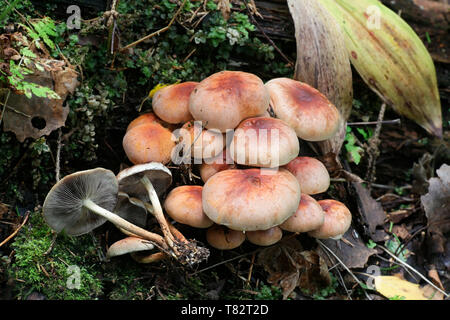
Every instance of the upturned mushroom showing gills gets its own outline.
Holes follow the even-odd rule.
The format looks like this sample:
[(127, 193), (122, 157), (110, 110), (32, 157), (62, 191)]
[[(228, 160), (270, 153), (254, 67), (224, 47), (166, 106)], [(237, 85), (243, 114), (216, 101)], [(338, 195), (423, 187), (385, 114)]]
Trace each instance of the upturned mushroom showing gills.
[(171, 234), (158, 197), (158, 193), (160, 194), (166, 190), (171, 183), (171, 178), (172, 176), (170, 170), (160, 163), (154, 162), (131, 166), (123, 170), (117, 175), (117, 180), (119, 183), (119, 190), (129, 195), (140, 199), (144, 201), (150, 200), (153, 208), (153, 213), (161, 228), (166, 240), (171, 247), (173, 244), (173, 237)]
[(209, 129), (217, 129), (224, 133), (228, 129), (235, 129), (243, 119), (264, 114), (269, 106), (269, 95), (261, 79), (255, 75), (249, 73), (237, 71), (223, 71), (214, 74), (206, 78), (199, 83), (191, 93), (189, 104), (189, 109), (194, 119), (202, 121), (205, 127)]
[(219, 172), (211, 177), (204, 185), (202, 195), (203, 209), (206, 215), (217, 224), (224, 225), (233, 230), (246, 231), (265, 230), (283, 223), (287, 219), (296, 212), (300, 201), (300, 187), (295, 177), (286, 170), (282, 169), (268, 173), (264, 172), (260, 169), (232, 169)]
[(162, 247), (167, 248), (166, 244), (162, 237), (137, 226), (111, 212), (116, 205), (118, 192), (118, 182), (113, 172), (109, 170), (101, 168), (94, 169), (77, 172), (66, 176), (53, 186), (47, 195), (43, 207), (43, 212), (45, 220), (50, 227), (57, 232), (65, 231), (68, 235), (82, 235), (109, 221), (121, 228), (133, 234), (156, 243)]
[(281, 229), (277, 226), (264, 230), (252, 231), (246, 232), (246, 233), (247, 240), (251, 243), (252, 243), (259, 246), (269, 246), (274, 244), (278, 242), (282, 239), (283, 234)]
[(171, 159), (172, 150), (175, 146), (175, 143), (172, 139), (172, 135), (171, 131), (156, 122), (151, 122), (134, 127), (126, 133), (123, 139), (123, 148), (129, 160), (134, 164), (139, 164), (151, 162), (160, 162), (166, 165)]
[(298, 208), (295, 214), (293, 215), (279, 226), (283, 230), (291, 232), (301, 233), (311, 231), (320, 228), (324, 222), (324, 212), (322, 208), (316, 200), (310, 196), (302, 193), (300, 203)]
[(202, 206), (202, 186), (192, 185), (184, 185), (172, 189), (166, 198), (164, 203), (164, 207), (168, 215), (177, 222), (188, 225), (195, 228), (207, 228), (214, 224), (204, 213)]
[(275, 168), (286, 164), (299, 155), (299, 141), (294, 130), (283, 121), (279, 119), (263, 117), (256, 117), (243, 120), (235, 130), (232, 141), (229, 148), (231, 156), (237, 164), (261, 167)]
[(238, 231), (232, 230), (224, 226), (218, 225), (214, 225), (207, 229), (206, 234), (206, 239), (209, 245), (219, 250), (230, 250), (234, 249), (238, 247), (243, 244), (246, 238), (245, 235), (242, 231)]
[(321, 227), (308, 233), (312, 237), (319, 239), (325, 239), (330, 238), (335, 240), (339, 240), (345, 233), (350, 227), (352, 218), (351, 212), (349, 210), (344, 204), (338, 201), (329, 199), (317, 201), (324, 211), (324, 222)]
[(153, 110), (157, 116), (168, 123), (175, 124), (183, 123), (194, 119), (189, 111), (189, 98), (191, 93), (198, 83), (196, 82), (184, 82), (182, 83), (170, 85), (157, 91), (153, 97), (152, 102), (152, 106)]
[(142, 251), (146, 251), (154, 249), (154, 245), (150, 242), (136, 237), (127, 237), (116, 242), (111, 245), (108, 249), (106, 254), (107, 258), (123, 255), (130, 253)]
[(297, 179), (299, 183), (303, 193), (307, 194), (312, 195), (320, 193), (327, 191), (330, 185), (330, 177), (328, 172), (324, 164), (320, 161), (314, 158), (310, 157), (297, 157), (291, 161), (284, 167), (294, 175)]
[(340, 120), (340, 115), (338, 110), (324, 95), (314, 88), (305, 83), (287, 78), (277, 78), (268, 81), (265, 85), (270, 94), (270, 104), (275, 113), (276, 117), (283, 120), (295, 130), (299, 138), (309, 141), (319, 141), (326, 140), (334, 136), (339, 128)]

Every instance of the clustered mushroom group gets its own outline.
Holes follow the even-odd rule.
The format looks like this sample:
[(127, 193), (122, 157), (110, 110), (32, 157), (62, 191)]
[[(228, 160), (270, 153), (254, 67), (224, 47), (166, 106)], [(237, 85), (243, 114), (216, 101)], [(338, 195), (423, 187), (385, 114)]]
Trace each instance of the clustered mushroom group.
[[(340, 239), (351, 225), (351, 213), (343, 203), (333, 199), (315, 200), (313, 196), (327, 191), (330, 184), (330, 176), (324, 164), (314, 157), (300, 156), (300, 140), (313, 142), (327, 140), (335, 135), (339, 126), (340, 114), (336, 107), (321, 93), (307, 84), (287, 78), (273, 79), (264, 84), (256, 75), (238, 71), (224, 71), (213, 74), (200, 82), (187, 82), (170, 85), (157, 91), (152, 100), (153, 113), (142, 114), (130, 123), (123, 139), (123, 148), (132, 165), (115, 175), (109, 170), (100, 168), (78, 172), (65, 177), (54, 186), (46, 198), (43, 209), (47, 223), (55, 230), (77, 235), (88, 232), (109, 220), (128, 236), (110, 246), (107, 255), (111, 257), (128, 253), (138, 262), (147, 263), (171, 256), (183, 262), (196, 263), (208, 257), (209, 251), (194, 240), (187, 240), (176, 227), (176, 223), (206, 230), (206, 240), (211, 247), (221, 250), (237, 249), (245, 240), (259, 246), (267, 246), (277, 243), (287, 233), (305, 233), (317, 239)], [(190, 163), (191, 158), (197, 163), (203, 185), (178, 185), (169, 190), (172, 183), (171, 171), (164, 165), (170, 164)], [(147, 213), (153, 215), (161, 228), (161, 235), (145, 230)], [(167, 195), (161, 204), (160, 199), (167, 191)], [(180, 159), (180, 150), (184, 152)]]

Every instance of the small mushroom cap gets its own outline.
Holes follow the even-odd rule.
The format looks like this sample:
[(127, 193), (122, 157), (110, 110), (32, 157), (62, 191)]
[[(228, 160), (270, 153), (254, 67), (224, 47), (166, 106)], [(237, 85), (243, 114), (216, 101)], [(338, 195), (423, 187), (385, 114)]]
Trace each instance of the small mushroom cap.
[(242, 121), (236, 129), (230, 147), (230, 154), (235, 162), (242, 165), (249, 165), (259, 167), (268, 167), (272, 168), (284, 165), (288, 163), (293, 159), (298, 156), (300, 148), (298, 138), (294, 130), (283, 121), (279, 119), (264, 117), (254, 117)]
[(206, 215), (213, 221), (218, 224), (224, 225), (233, 230), (248, 231), (265, 230), (282, 223), (297, 211), (300, 200), (300, 187), (295, 177), (289, 172), (283, 169), (267, 173), (260, 169), (248, 169), (244, 170), (230, 169), (218, 173), (211, 177), (204, 185), (202, 194), (203, 208)]
[(148, 194), (147, 190), (141, 179), (145, 176), (149, 179), (158, 195), (159, 196), (165, 192), (172, 182), (172, 175), (169, 169), (162, 164), (157, 162), (149, 162), (151, 163), (140, 164), (124, 169), (118, 173), (117, 180), (119, 183), (119, 190), (127, 194), (131, 197), (134, 197), (146, 201), (150, 200)]
[(207, 228), (213, 225), (213, 222), (204, 214), (202, 206), (202, 186), (184, 185), (174, 188), (168, 195), (164, 203), (164, 207), (168, 215), (177, 222), (197, 228)]
[(191, 93), (198, 83), (199, 82), (184, 82), (182, 83), (170, 85), (157, 91), (153, 97), (152, 102), (152, 106), (153, 110), (158, 117), (167, 122), (173, 124), (183, 123), (193, 119), (193, 118), (189, 110), (189, 98)]
[(89, 199), (101, 207), (109, 211), (113, 210), (117, 202), (118, 186), (117, 180), (113, 172), (109, 170), (101, 168), (87, 170), (76, 172), (66, 176), (53, 186), (47, 195), (43, 207), (43, 212), (45, 220), (50, 227), (57, 232), (65, 231), (69, 235), (77, 236), (87, 233), (106, 222), (106, 219), (84, 207), (84, 201)]
[(312, 237), (319, 239), (326, 239), (331, 238), (337, 240), (341, 238), (350, 227), (352, 218), (351, 212), (349, 210), (344, 204), (338, 201), (329, 199), (317, 201), (322, 208), (325, 214), (324, 217), (324, 222), (321, 227), (308, 233)]
[(300, 233), (311, 231), (320, 228), (324, 222), (324, 213), (321, 207), (315, 199), (308, 195), (302, 193), (300, 203), (296, 213), (279, 226), (283, 230)]
[(138, 126), (143, 124), (147, 124), (155, 122), (162, 124), (160, 123), (162, 122), (154, 113), (150, 112), (151, 113), (146, 113), (139, 116), (129, 123), (128, 128), (127, 126), (126, 132)]
[(261, 246), (269, 246), (274, 244), (281, 240), (283, 235), (282, 230), (277, 226), (271, 228), (266, 230), (250, 231), (246, 232), (246, 236), (248, 241), (256, 245)]
[(269, 95), (261, 79), (255, 75), (249, 73), (237, 71), (223, 71), (214, 74), (206, 78), (199, 83), (191, 93), (189, 104), (189, 109), (194, 119), (204, 122), (206, 128), (214, 128), (224, 132), (228, 129), (235, 129), (243, 119), (256, 116), (263, 114), (269, 108)]
[(205, 183), (210, 177), (219, 172), (230, 169), (235, 169), (236, 165), (231, 158), (230, 154), (226, 151), (224, 151), (214, 159), (209, 159), (204, 162), (200, 167), (200, 176)]
[(270, 94), (270, 103), (277, 117), (283, 120), (295, 130), (299, 138), (309, 141), (319, 141), (326, 140), (334, 136), (339, 128), (340, 120), (340, 114), (338, 110), (324, 95), (314, 88), (305, 83), (287, 78), (278, 78), (268, 81), (265, 85)]
[(214, 225), (207, 229), (206, 234), (206, 239), (209, 244), (213, 247), (220, 250), (231, 250), (236, 248), (240, 246), (245, 240), (245, 234), (241, 231), (237, 231), (229, 229), (227, 227), (219, 225)]
[(191, 156), (196, 159), (210, 159), (218, 156), (222, 152), (224, 148), (226, 143), (225, 139), (225, 135), (218, 130), (214, 129), (202, 130), (201, 125), (195, 127), (195, 121), (191, 121), (185, 123), (182, 128), (187, 131), (182, 136), (182, 143), (188, 143), (187, 148), (190, 148)]
[(175, 146), (175, 143), (172, 139), (172, 132), (155, 121), (151, 123), (143, 124), (135, 127), (126, 133), (123, 139), (123, 148), (129, 160), (134, 164), (139, 164), (151, 162), (160, 162), (166, 165), (171, 159), (172, 150)]
[(116, 242), (111, 245), (108, 249), (106, 255), (109, 258), (126, 254), (134, 252), (150, 250), (154, 249), (154, 245), (150, 242), (146, 240), (140, 238), (134, 237), (127, 237)]
[(311, 195), (321, 193), (327, 191), (330, 185), (330, 177), (328, 172), (324, 164), (320, 161), (314, 158), (310, 157), (297, 157), (288, 163), (285, 168), (293, 174), (297, 179), (301, 187), (302, 193)]
[[(118, 200), (113, 212), (122, 218), (133, 224), (143, 228), (145, 228), (147, 223), (147, 211), (144, 205), (138, 199), (132, 198), (127, 194), (123, 192), (118, 192)], [(126, 234), (129, 234), (129, 231), (125, 231)]]

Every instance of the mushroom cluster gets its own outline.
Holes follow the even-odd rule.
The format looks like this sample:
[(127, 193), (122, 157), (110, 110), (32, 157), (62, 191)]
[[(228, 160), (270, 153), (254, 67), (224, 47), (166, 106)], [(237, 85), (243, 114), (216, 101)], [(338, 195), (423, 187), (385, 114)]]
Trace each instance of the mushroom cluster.
[[(193, 228), (204, 229), (206, 240), (211, 247), (221, 250), (234, 249), (246, 241), (259, 246), (268, 246), (280, 241), (285, 233), (308, 233), (311, 237), (339, 239), (351, 225), (351, 213), (343, 203), (332, 199), (316, 201), (313, 196), (326, 192), (330, 184), (330, 178), (325, 166), (317, 159), (300, 155), (300, 140), (321, 141), (331, 138), (337, 131), (340, 119), (339, 111), (325, 96), (307, 84), (287, 78), (273, 79), (264, 84), (260, 78), (250, 73), (237, 71), (221, 71), (198, 82), (187, 82), (170, 85), (158, 90), (152, 100), (153, 113), (142, 114), (129, 124), (123, 139), (123, 148), (132, 165), (115, 175), (111, 171), (100, 168), (75, 173), (65, 177), (54, 186), (46, 198), (43, 209), (47, 223), (55, 230), (77, 235), (88, 232), (108, 220), (125, 233), (127, 237), (112, 245), (107, 252), (108, 257), (129, 253), (138, 262), (147, 263), (171, 257), (183, 262), (197, 263), (208, 257), (209, 251), (194, 240), (189, 240), (175, 227), (176, 223)], [(198, 169), (203, 183), (188, 185), (178, 183), (172, 186), (172, 173), (165, 165), (170, 164)], [(155, 218), (162, 232), (156, 233), (146, 230), (148, 213)]]

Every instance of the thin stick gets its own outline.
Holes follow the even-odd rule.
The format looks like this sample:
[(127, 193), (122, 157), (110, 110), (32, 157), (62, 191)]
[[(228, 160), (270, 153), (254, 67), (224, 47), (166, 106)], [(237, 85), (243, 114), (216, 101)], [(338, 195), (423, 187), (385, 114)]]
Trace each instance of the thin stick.
[(408, 264), (400, 259), (383, 246), (379, 245), (376, 245), (381, 248), (393, 258), (398, 262), (405, 267), (409, 269), (415, 273), (419, 276), (430, 285), (434, 288), (440, 292), (446, 297), (448, 298), (450, 296), (447, 293), (435, 285), (424, 276), (418, 271)]
[(379, 121), (363, 122), (357, 122), (347, 123), (348, 126), (352, 126), (369, 125), (376, 125), (380, 123), (383, 124), (401, 124), (401, 120), (399, 119), (396, 119), (392, 120), (385, 120), (378, 122)]
[(379, 137), (386, 108), (386, 103), (382, 103), (378, 117), (374, 135), (369, 140), (369, 146), (368, 150), (369, 156), (369, 163), (367, 171), (366, 179), (368, 182), (367, 188), (370, 193), (371, 185), (375, 178), (376, 166), (376, 160), (379, 154), (379, 148), (378, 146), (380, 142)]
[(157, 35), (159, 35), (169, 29), (181, 11), (185, 4), (187, 0), (184, 0), (182, 4), (177, 11), (167, 26), (140, 39), (124, 47), (119, 50), (121, 52), (125, 51), (130, 48), (135, 46), (140, 43)]
[(269, 42), (274, 48), (291, 67), (295, 65), (294, 64), (278, 47), (272, 40), (271, 38), (267, 36), (267, 35), (259, 24), (253, 16), (253, 15), (250, 10), (247, 3), (247, 0), (245, 0), (243, 1), (249, 14), (249, 16), (253, 23), (255, 24), (258, 29)]
[(315, 240), (319, 243), (320, 247), (321, 246), (331, 253), (338, 262), (344, 267), (360, 286), (364, 292), (366, 296), (369, 300), (372, 300), (365, 290), (363, 285), (361, 282), (353, 273), (337, 256), (334, 252), (325, 245), (318, 239)]
[(25, 217), (21, 224), (13, 233), (0, 243), (0, 247), (7, 243), (8, 241), (14, 237), (25, 224), (27, 222), (30, 212), (28, 212)]
[(266, 248), (259, 248), (257, 250), (240, 255), (236, 257), (223, 261), (220, 262), (213, 265), (200, 270), (190, 274), (190, 276), (192, 276), (205, 271), (209, 270), (218, 266), (224, 264), (249, 255), (252, 254), (254, 254)]
[(62, 131), (60, 127), (58, 130), (57, 147), (56, 156), (55, 175), (56, 181), (57, 183), (60, 179), (60, 163), (61, 145)]

